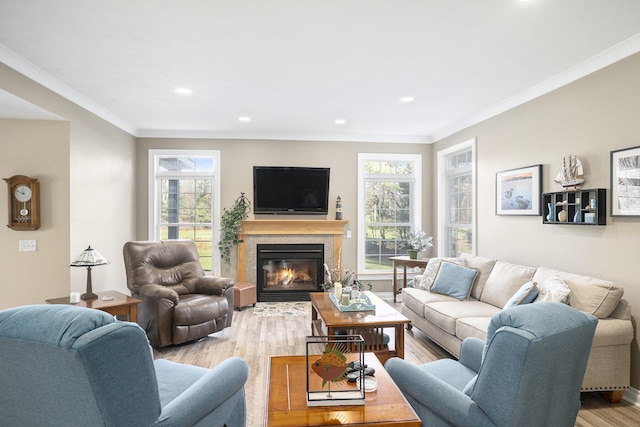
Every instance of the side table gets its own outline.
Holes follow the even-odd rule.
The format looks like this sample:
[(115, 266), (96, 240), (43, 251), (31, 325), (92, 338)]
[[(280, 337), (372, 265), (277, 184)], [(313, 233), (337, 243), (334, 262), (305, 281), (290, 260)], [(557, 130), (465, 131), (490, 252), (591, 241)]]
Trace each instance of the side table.
[(403, 269), (403, 287), (407, 287), (407, 267), (414, 268), (416, 267), (425, 268), (429, 260), (430, 259), (411, 259), (407, 256), (400, 256), (396, 257), (391, 257), (390, 259), (393, 263), (393, 302), (396, 303), (396, 296), (402, 291), (397, 286), (397, 267), (402, 265)]
[[(117, 291), (102, 291), (100, 292), (94, 292), (98, 295), (98, 299), (88, 300), (81, 300), (77, 303), (71, 304), (69, 296), (50, 299), (44, 301), (49, 304), (59, 304), (76, 305), (82, 307), (92, 308), (104, 311), (115, 316), (120, 315), (124, 315), (128, 316), (130, 322), (137, 322), (137, 306), (141, 301), (135, 298), (128, 296)], [(113, 298), (106, 300), (102, 297)]]

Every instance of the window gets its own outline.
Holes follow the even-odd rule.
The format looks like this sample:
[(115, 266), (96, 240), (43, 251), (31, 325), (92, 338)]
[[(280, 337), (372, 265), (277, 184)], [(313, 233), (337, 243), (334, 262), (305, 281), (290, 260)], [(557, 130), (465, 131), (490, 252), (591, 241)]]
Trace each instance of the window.
[(358, 224), (364, 224), (358, 230), (358, 271), (362, 273), (391, 273), (393, 263), (388, 259), (394, 256), (407, 254), (407, 249), (401, 247), (401, 243), (405, 241), (410, 231), (421, 227), (421, 155), (403, 154), (371, 154), (361, 153), (358, 158)]
[(219, 151), (167, 150), (149, 150), (149, 238), (153, 240), (180, 239), (190, 239), (195, 241), (198, 248), (201, 263), (205, 271), (219, 271), (220, 259), (217, 244), (214, 240), (214, 230), (218, 230), (217, 221), (220, 217), (219, 208)]
[(438, 252), (439, 256), (452, 257), (458, 256), (463, 252), (475, 254), (475, 214), (475, 138), (468, 141), (438, 152), (438, 203), (440, 211), (438, 217)]

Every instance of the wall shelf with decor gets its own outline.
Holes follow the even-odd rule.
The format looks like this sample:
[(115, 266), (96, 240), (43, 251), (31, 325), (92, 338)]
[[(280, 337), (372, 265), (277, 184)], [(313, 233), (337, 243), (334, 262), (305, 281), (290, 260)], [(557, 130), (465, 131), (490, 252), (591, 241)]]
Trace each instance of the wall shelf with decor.
[(600, 189), (587, 189), (573, 190), (557, 192), (543, 193), (542, 198), (543, 224), (591, 225), (606, 225), (606, 189), (598, 188)]

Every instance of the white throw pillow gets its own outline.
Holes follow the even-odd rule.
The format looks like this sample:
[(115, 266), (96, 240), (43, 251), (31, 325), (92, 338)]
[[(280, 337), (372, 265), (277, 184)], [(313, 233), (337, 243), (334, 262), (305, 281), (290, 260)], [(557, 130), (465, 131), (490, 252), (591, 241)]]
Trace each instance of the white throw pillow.
[(550, 301), (551, 302), (560, 302), (565, 304), (569, 304), (570, 289), (567, 285), (557, 274), (546, 279), (543, 283), (538, 286), (539, 290), (538, 296), (535, 301), (536, 302)]
[(447, 261), (459, 265), (466, 267), (466, 260), (462, 258), (448, 258), (437, 257), (429, 259), (429, 260), (417, 287), (424, 290), (430, 290), (433, 283), (435, 279), (439, 269), (442, 261)]

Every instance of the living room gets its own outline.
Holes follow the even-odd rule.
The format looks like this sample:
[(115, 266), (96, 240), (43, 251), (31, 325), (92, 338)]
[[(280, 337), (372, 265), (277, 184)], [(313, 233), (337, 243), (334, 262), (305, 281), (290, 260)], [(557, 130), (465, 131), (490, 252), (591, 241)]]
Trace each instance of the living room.
[[(0, 67), (0, 90), (43, 111), (37, 119), (7, 117), (0, 119), (0, 168), (3, 178), (18, 174), (38, 177), (41, 183), (42, 223), (40, 230), (17, 232), (4, 227), (0, 228), (0, 256), (3, 274), (1, 309), (39, 302), (85, 289), (86, 271), (68, 268), (71, 260), (89, 244), (96, 248), (112, 263), (93, 270), (94, 290), (116, 289), (127, 293), (122, 252), (124, 242), (147, 239), (148, 203), (148, 149), (203, 149), (221, 151), (221, 206), (230, 206), (242, 191), (251, 195), (253, 165), (268, 164), (331, 167), (330, 201), (341, 195), (343, 214), (354, 237), (343, 239), (343, 266), (357, 265), (357, 153), (405, 153), (422, 155), (423, 171), (422, 228), (435, 234), (438, 226), (437, 155), (440, 150), (476, 138), (477, 194), (477, 254), (526, 265), (545, 266), (610, 280), (623, 286), (635, 320), (640, 314), (640, 291), (638, 284), (637, 242), (640, 231), (639, 218), (607, 216), (607, 226), (589, 227), (544, 225), (541, 216), (496, 216), (495, 183), (497, 172), (542, 163), (542, 192), (561, 191), (553, 180), (565, 154), (577, 154), (584, 163), (588, 188), (610, 188), (610, 152), (640, 145), (640, 80), (640, 50), (637, 36), (618, 51), (616, 59), (544, 94), (495, 114), (474, 120), (431, 143), (310, 140), (161, 137), (136, 136), (116, 119), (109, 121), (46, 87), (37, 75), (26, 75), (16, 71), (15, 57), (3, 49)], [(625, 399), (640, 404), (640, 353), (637, 328), (632, 347), (631, 389), (625, 393)], [(18, 252), (18, 241), (26, 239), (38, 240), (36, 252)], [(375, 291), (390, 292), (390, 280), (374, 281)], [(1, 186), (0, 200), (7, 200), (6, 187)], [(233, 267), (223, 272), (233, 277)], [(333, 219), (333, 210), (326, 218)]]

